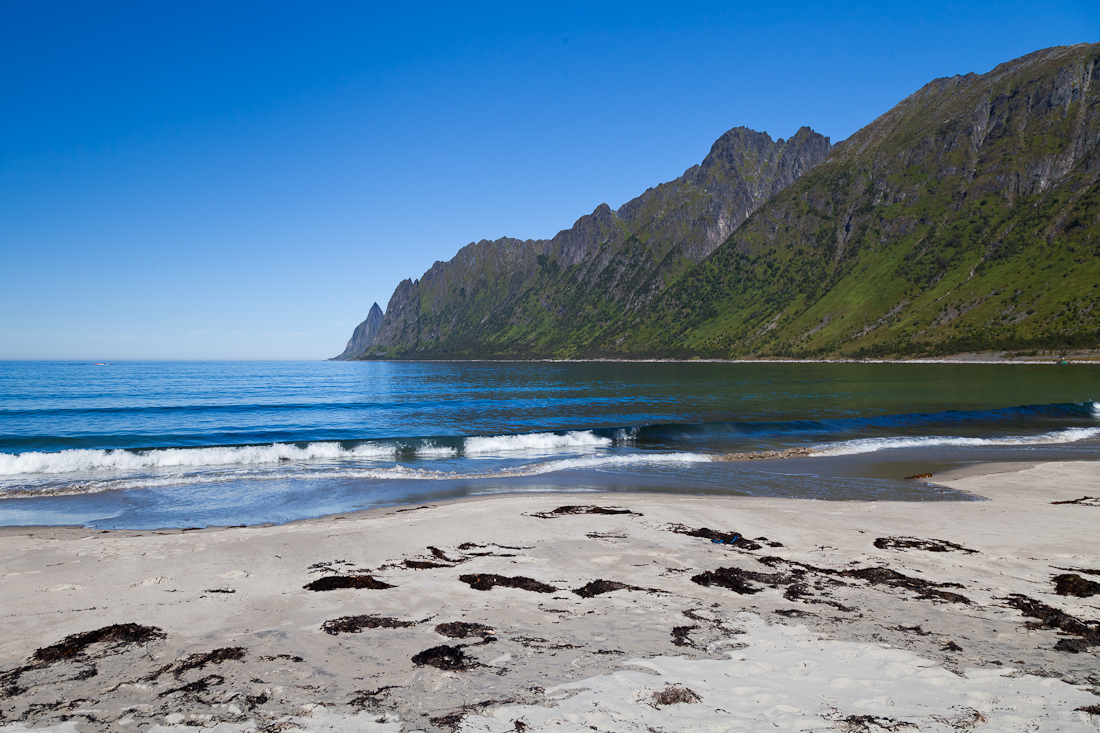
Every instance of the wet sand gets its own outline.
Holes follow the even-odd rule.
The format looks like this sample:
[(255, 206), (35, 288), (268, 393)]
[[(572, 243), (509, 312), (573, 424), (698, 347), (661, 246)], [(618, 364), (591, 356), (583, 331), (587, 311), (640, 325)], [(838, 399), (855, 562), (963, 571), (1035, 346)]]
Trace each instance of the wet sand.
[(150, 532), (8, 527), (0, 529), (0, 606), (5, 632), (0, 639), (0, 730), (69, 730), (314, 730), (613, 731), (678, 730), (1097, 730), (1100, 708), (1100, 463), (1064, 462), (986, 466), (929, 479), (989, 500), (960, 502), (839, 502), (656, 494), (510, 495), (340, 515), (276, 526)]

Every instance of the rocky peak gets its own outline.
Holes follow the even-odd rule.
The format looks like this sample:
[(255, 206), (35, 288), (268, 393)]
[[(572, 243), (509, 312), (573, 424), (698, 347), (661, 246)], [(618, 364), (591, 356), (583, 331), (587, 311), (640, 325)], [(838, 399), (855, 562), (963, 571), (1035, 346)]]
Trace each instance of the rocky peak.
[(367, 318), (356, 327), (351, 338), (348, 342), (344, 351), (332, 360), (352, 360), (370, 348), (376, 334), (383, 321), (384, 315), (376, 301), (369, 311)]

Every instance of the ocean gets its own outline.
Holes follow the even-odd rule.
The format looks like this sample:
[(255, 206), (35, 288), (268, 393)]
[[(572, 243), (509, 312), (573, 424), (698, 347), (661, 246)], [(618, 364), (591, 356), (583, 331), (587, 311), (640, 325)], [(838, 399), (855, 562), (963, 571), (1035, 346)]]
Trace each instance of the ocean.
[[(417, 504), (469, 496), (522, 492), (650, 492), (788, 497), (828, 500), (977, 500), (970, 496), (906, 477), (984, 461), (1100, 460), (1100, 371), (1085, 365), (536, 362), (417, 363), (393, 362), (130, 362), (124, 363), (0, 362), (0, 525), (68, 525), (137, 529), (277, 523), (373, 507)], [(813, 456), (737, 462), (716, 460), (727, 453), (810, 448)]]

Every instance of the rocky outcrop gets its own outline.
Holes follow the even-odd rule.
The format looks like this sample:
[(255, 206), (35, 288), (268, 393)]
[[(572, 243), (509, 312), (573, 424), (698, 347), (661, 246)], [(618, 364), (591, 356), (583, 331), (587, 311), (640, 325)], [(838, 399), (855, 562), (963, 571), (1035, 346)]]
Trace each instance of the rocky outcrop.
[(438, 262), (418, 280), (403, 280), (394, 293), (368, 356), (439, 357), (569, 355), (595, 334), (577, 334), (577, 323), (596, 313), (635, 313), (688, 268), (706, 258), (758, 207), (827, 157), (831, 146), (828, 139), (804, 127), (790, 139), (773, 141), (767, 134), (738, 127), (720, 137), (704, 160), (675, 180), (650, 189), (615, 212), (604, 203), (550, 240), (519, 240), (508, 238), (467, 244), (449, 262)]
[(709, 356), (772, 355), (811, 356), (871, 356), (950, 353), (967, 350), (1096, 347), (1100, 342), (1100, 294), (1094, 286), (1100, 276), (1100, 175), (1100, 44), (1044, 49), (986, 72), (934, 80), (832, 150), (828, 159), (759, 209), (723, 246), (650, 305), (622, 341), (609, 338), (593, 343), (588, 354)]
[(400, 283), (373, 344), (362, 358), (487, 358), (819, 356), (931, 355), (970, 350), (1100, 348), (1100, 202), (1100, 43), (1041, 50), (982, 73), (933, 80), (836, 147), (806, 127), (787, 141), (739, 127), (724, 134), (699, 165), (614, 210), (603, 204), (549, 241), (504, 239), (467, 245), (449, 262), (438, 262), (419, 280)]
[(383, 313), (378, 304), (374, 303), (369, 311), (367, 318), (356, 327), (351, 338), (348, 342), (344, 351), (338, 356), (330, 360), (351, 360), (360, 355), (370, 347), (383, 320)]

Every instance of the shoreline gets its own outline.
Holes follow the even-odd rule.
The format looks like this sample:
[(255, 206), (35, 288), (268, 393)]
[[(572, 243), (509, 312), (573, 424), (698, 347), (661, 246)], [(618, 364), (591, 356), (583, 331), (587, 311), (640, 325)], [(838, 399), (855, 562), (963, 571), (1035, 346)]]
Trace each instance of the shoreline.
[(1011, 352), (990, 352), (962, 353), (939, 357), (866, 358), (826, 357), (814, 359), (769, 357), (728, 359), (695, 357), (686, 359), (666, 358), (571, 358), (564, 359), (544, 358), (521, 359), (517, 358), (422, 359), (378, 356), (365, 359), (342, 359), (330, 358), (322, 361), (358, 362), (456, 363), (677, 363), (773, 364), (778, 363), (805, 364), (1028, 364), (1065, 365), (1100, 364), (1100, 350), (1077, 350), (1065, 352), (1065, 356), (1037, 356), (1016, 355)]
[[(315, 730), (447, 731), (569, 730), (644, 730), (646, 726), (750, 728), (766, 720), (780, 729), (830, 728), (861, 720), (912, 724), (920, 730), (1096, 729), (1088, 706), (1099, 704), (1100, 596), (1059, 596), (1054, 578), (1073, 573), (1083, 584), (1100, 581), (1099, 505), (1054, 503), (1100, 496), (1100, 474), (1090, 462), (970, 466), (932, 479), (988, 501), (940, 502), (825, 502), (812, 500), (624, 493), (492, 495), (340, 514), (277, 525), (191, 530), (114, 530), (0, 527), (0, 591), (8, 633), (0, 641), (0, 730), (23, 731), (26, 723), (56, 731), (189, 730), (195, 723), (229, 733), (275, 724)], [(670, 686), (687, 689), (681, 702), (660, 703)]]

